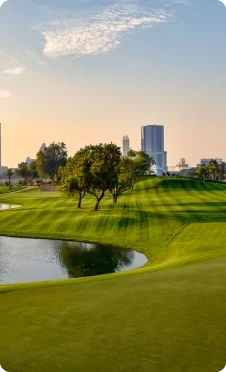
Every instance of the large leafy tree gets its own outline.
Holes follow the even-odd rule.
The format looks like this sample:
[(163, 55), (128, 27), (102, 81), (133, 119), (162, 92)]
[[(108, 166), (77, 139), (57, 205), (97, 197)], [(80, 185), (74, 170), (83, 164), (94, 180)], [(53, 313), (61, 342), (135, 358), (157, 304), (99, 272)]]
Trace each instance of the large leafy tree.
[(132, 190), (137, 180), (140, 176), (144, 175), (150, 170), (151, 166), (155, 164), (155, 160), (143, 151), (137, 151), (131, 150), (128, 152), (128, 156), (133, 162), (129, 164), (130, 168), (131, 175), (132, 175), (133, 181)]
[(51, 144), (42, 151), (39, 151), (37, 154), (36, 166), (38, 173), (41, 178), (48, 178), (48, 177), (52, 180), (57, 176), (59, 167), (61, 166), (65, 166), (65, 165), (67, 161), (67, 153), (66, 146), (63, 142), (59, 143), (52, 142), (54, 143)]
[(117, 182), (117, 177), (121, 159), (121, 153), (120, 148), (111, 143), (109, 144), (89, 145), (79, 150), (68, 162), (65, 170), (60, 169), (59, 176), (59, 189), (66, 195), (79, 195), (79, 201), (83, 197), (86, 192), (92, 195), (96, 198), (95, 211), (99, 210), (99, 205), (107, 190), (112, 190)]
[(110, 143), (111, 144), (100, 144), (95, 146), (91, 145), (86, 147), (86, 151), (89, 153), (88, 157), (90, 161), (90, 186), (87, 192), (95, 196), (96, 200), (96, 204), (94, 210), (98, 210), (99, 205), (105, 194), (107, 190), (111, 190), (115, 185), (117, 181), (118, 173), (122, 155), (119, 147), (114, 144)]

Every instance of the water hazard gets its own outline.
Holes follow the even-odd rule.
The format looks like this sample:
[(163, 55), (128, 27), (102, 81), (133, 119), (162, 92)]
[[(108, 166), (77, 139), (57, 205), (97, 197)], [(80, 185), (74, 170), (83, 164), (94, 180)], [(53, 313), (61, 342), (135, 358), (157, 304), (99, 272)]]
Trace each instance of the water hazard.
[(36, 239), (24, 239), (18, 238), (0, 237), (0, 284), (38, 281), (68, 278), (82, 277), (112, 273), (128, 270), (142, 266), (147, 262), (147, 258), (143, 255), (133, 250), (124, 249), (96, 244), (92, 244), (63, 241)]
[(5, 204), (0, 204), (0, 210), (4, 210), (8, 209), (19, 208), (20, 206), (21, 205), (17, 205)]

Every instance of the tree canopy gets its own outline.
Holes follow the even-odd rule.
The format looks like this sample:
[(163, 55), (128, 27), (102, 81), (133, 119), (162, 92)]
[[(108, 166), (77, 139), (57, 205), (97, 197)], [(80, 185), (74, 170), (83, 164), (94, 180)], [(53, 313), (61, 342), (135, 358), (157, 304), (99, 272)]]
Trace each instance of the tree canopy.
[(209, 165), (198, 167), (195, 172), (195, 174), (203, 180), (224, 180), (225, 178), (225, 164), (223, 163), (219, 163), (214, 159), (212, 160), (210, 160)]
[(131, 150), (128, 152), (128, 156), (132, 161), (130, 164), (130, 171), (132, 175), (133, 181), (132, 190), (137, 180), (140, 176), (144, 175), (150, 170), (151, 166), (155, 164), (155, 160), (143, 151), (137, 151)]
[(113, 201), (115, 204), (119, 196), (127, 190), (132, 189), (138, 177), (145, 174), (150, 168), (151, 164), (155, 161), (142, 151), (136, 152), (131, 150), (128, 158), (122, 157), (121, 150), (117, 145), (111, 143), (109, 144), (89, 145), (79, 150), (73, 157), (68, 159), (66, 166), (59, 168), (58, 175), (58, 180), (59, 190), (66, 196), (78, 196), (78, 207), (81, 207), (82, 200), (87, 192), (96, 198), (96, 202), (94, 210), (98, 210), (101, 201), (107, 191), (112, 195)]
[(61, 166), (65, 166), (67, 161), (67, 153), (66, 146), (63, 142), (59, 143), (54, 142), (44, 149), (39, 151), (37, 154), (36, 167), (40, 178), (49, 178), (52, 180), (57, 176), (59, 167)]

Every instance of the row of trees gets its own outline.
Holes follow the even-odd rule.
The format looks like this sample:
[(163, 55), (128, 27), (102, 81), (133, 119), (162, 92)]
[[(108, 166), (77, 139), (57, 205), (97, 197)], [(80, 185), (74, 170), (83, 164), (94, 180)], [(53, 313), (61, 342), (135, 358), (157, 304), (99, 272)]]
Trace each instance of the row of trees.
[(225, 165), (224, 163), (220, 164), (215, 160), (211, 160), (209, 164), (210, 165), (198, 167), (195, 171), (194, 174), (198, 176), (203, 180), (224, 180), (225, 176)]
[(154, 160), (142, 151), (137, 151), (129, 150), (127, 158), (122, 157), (120, 148), (111, 143), (109, 144), (89, 145), (79, 150), (73, 157), (69, 158), (65, 166), (61, 166), (58, 171), (57, 182), (60, 191), (66, 196), (76, 196), (78, 199), (78, 208), (81, 208), (82, 200), (87, 193), (93, 195), (96, 199), (94, 210), (97, 211), (100, 203), (107, 191), (112, 195), (113, 202), (117, 203), (118, 197), (126, 191), (133, 188), (138, 177), (145, 174), (149, 170), (151, 165), (154, 164)]
[(78, 208), (81, 208), (82, 201), (86, 194), (91, 194), (96, 198), (96, 202), (94, 210), (98, 210), (101, 201), (108, 191), (112, 196), (113, 203), (117, 203), (118, 197), (127, 190), (133, 189), (138, 177), (145, 174), (155, 162), (151, 157), (142, 151), (136, 151), (130, 150), (127, 157), (122, 157), (121, 151), (119, 147), (112, 143), (86, 146), (75, 153), (73, 157), (68, 158), (66, 146), (64, 143), (52, 143), (43, 150), (39, 151), (35, 160), (28, 164), (24, 162), (20, 163), (15, 173), (23, 179), (25, 184), (30, 184), (35, 181), (41, 183), (43, 179), (50, 179), (54, 182), (65, 197), (76, 197), (78, 200)]

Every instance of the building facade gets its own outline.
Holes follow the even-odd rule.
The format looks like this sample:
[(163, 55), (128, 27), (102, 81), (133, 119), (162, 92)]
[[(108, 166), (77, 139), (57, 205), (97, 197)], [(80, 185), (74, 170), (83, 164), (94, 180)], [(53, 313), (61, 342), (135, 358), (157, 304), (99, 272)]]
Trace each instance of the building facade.
[(34, 161), (36, 160), (34, 159), (29, 158), (31, 157), (27, 157), (25, 162), (26, 162), (28, 166)]
[(208, 166), (209, 165), (211, 161), (215, 161), (219, 164), (222, 164), (223, 163), (223, 159), (221, 158), (203, 158), (201, 159), (199, 164), (197, 164), (197, 167), (206, 166)]
[(123, 136), (123, 156), (126, 157), (127, 157), (127, 154), (130, 149), (130, 141), (128, 136)]
[(45, 151), (46, 147), (47, 147), (45, 143), (43, 143), (40, 148), (40, 151), (43, 152)]
[(189, 164), (187, 164), (185, 159), (183, 158), (181, 158), (179, 163), (176, 165), (175, 170), (179, 172), (180, 171), (184, 170), (189, 169)]
[(162, 125), (149, 125), (145, 126), (142, 126), (141, 131), (141, 150), (148, 154), (151, 157), (155, 160), (156, 164), (152, 168), (152, 170), (156, 173), (154, 174), (160, 175), (167, 171), (167, 153), (164, 148), (164, 126)]

